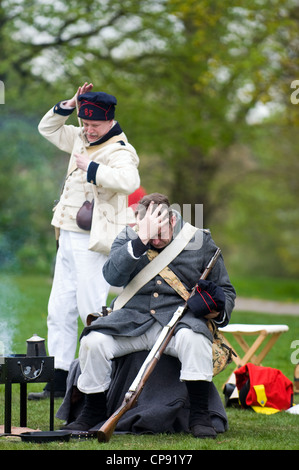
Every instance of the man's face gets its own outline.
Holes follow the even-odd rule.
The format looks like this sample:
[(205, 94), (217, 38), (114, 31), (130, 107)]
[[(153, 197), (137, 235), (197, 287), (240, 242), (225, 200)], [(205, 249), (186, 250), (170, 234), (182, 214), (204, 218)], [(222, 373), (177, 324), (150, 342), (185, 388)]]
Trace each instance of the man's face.
[(85, 134), (87, 139), (90, 143), (95, 142), (98, 140), (108, 132), (112, 126), (114, 120), (104, 121), (82, 120), (84, 131)]
[(174, 225), (175, 227), (176, 220), (175, 216), (172, 216), (169, 222), (169, 224), (165, 225), (159, 232), (157, 237), (150, 240), (150, 244), (157, 249), (162, 249), (166, 247), (172, 240)]

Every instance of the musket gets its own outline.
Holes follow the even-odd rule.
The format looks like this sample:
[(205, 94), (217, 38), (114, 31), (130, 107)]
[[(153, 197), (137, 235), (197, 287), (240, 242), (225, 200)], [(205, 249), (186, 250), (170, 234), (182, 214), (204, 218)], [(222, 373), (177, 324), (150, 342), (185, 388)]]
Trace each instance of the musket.
[[(116, 427), (118, 422), (123, 415), (135, 405), (147, 381), (173, 335), (177, 324), (187, 310), (188, 306), (186, 301), (184, 305), (177, 308), (168, 324), (164, 327), (150, 352), (143, 363), (137, 375), (126, 394), (121, 405), (100, 428), (97, 432), (97, 437), (99, 442), (108, 442), (110, 439)], [(216, 251), (204, 271), (200, 277), (200, 280), (206, 279), (214, 266), (221, 252), (221, 251), (218, 247)], [(197, 283), (192, 290), (189, 297), (191, 297), (195, 292), (198, 285)]]

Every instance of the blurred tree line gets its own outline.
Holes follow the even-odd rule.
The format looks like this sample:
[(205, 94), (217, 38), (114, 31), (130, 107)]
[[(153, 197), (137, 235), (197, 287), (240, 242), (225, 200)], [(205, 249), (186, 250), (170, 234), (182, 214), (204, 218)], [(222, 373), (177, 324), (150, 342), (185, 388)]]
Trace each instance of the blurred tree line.
[[(38, 121), (48, 109), (59, 101), (71, 97), (83, 81), (93, 82), (94, 89), (116, 94), (118, 101), (116, 117), (139, 153), (141, 181), (147, 192), (159, 191), (168, 194), (172, 202), (178, 204), (204, 204), (204, 226), (210, 228), (216, 242), (222, 247), (231, 273), (295, 277), (299, 276), (298, 157), (298, 107), (291, 102), (292, 84), (299, 76), (299, 7), (295, 0), (221, 0), (124, 0), (117, 2), (110, 0), (0, 0), (0, 40), (1, 46), (0, 79), (5, 85), (5, 104), (1, 104), (0, 139), (1, 148), (0, 171), (0, 261), (2, 269), (31, 269), (48, 271), (55, 252), (53, 229), (50, 225), (53, 200), (58, 198), (69, 158), (42, 139), (37, 130)], [(77, 124), (74, 115), (69, 118), (70, 123)]]

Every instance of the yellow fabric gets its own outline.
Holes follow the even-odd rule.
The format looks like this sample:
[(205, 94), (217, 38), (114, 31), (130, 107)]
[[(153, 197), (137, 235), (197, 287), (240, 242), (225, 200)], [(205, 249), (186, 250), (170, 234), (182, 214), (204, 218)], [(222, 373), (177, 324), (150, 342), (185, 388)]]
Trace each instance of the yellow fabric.
[(264, 384), (259, 384), (261, 385), (254, 385), (253, 387), (256, 393), (258, 404), (259, 402), (260, 406), (252, 406), (252, 408), (255, 412), (268, 415), (273, 414), (279, 412), (279, 410), (275, 408), (265, 406), (267, 402), (267, 398)]
[(265, 387), (262, 383), (261, 385), (254, 385), (253, 387), (256, 393), (258, 403), (263, 407), (266, 405), (267, 399), (266, 393), (265, 391)]
[(279, 412), (280, 410), (274, 408), (268, 407), (252, 406), (252, 409), (257, 413), (269, 415), (272, 414)]

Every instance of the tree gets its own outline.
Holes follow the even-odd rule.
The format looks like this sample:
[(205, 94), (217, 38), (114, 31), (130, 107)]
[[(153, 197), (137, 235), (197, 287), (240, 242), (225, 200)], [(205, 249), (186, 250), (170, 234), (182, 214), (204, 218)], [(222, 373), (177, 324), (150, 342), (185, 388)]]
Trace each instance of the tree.
[[(290, 103), (290, 86), (298, 71), (298, 41), (297, 36), (299, 9), (292, 0), (245, 0), (241, 6), (239, 1), (185, 0), (125, 0), (118, 4), (110, 0), (51, 2), (47, 0), (2, 0), (0, 12), (0, 30), (3, 59), (0, 64), (0, 78), (5, 82), (8, 114), (19, 113), (38, 116), (61, 98), (71, 96), (79, 83), (86, 80), (118, 97), (117, 115), (138, 151), (141, 158), (140, 170), (143, 184), (148, 191), (162, 190), (169, 194), (171, 200), (179, 204), (204, 204), (204, 225), (223, 223), (223, 216), (239, 200), (238, 210), (250, 213), (248, 198), (239, 198), (242, 180), (260, 189), (255, 196), (268, 198), (278, 185), (285, 187), (284, 182), (288, 175), (284, 167), (279, 173), (272, 172), (273, 179), (264, 189), (260, 186), (262, 178), (277, 161), (277, 156), (268, 155), (269, 163), (266, 171), (263, 153), (268, 141), (263, 122), (253, 122), (259, 108), (277, 110), (272, 121), (277, 132), (284, 136), (283, 126), (297, 126), (296, 107)], [(287, 210), (292, 211), (296, 201), (291, 193)], [(234, 213), (232, 227), (238, 223), (238, 217)], [(296, 232), (289, 231), (292, 240)], [(57, 153), (55, 158), (60, 159), (62, 154)], [(253, 145), (257, 140), (261, 145)]]

